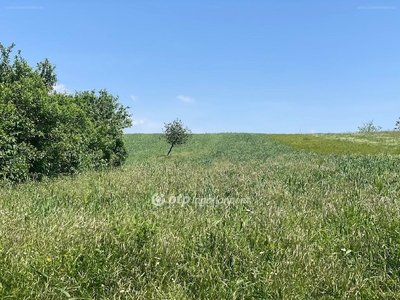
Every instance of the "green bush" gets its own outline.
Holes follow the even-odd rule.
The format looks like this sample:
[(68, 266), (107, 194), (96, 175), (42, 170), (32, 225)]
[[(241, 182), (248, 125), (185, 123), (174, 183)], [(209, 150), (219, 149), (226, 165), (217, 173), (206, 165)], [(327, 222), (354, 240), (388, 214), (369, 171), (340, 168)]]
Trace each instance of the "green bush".
[(359, 133), (365, 133), (378, 132), (382, 130), (382, 127), (380, 126), (376, 126), (373, 121), (374, 120), (371, 120), (366, 123), (365, 122), (362, 126), (358, 127)]
[(2, 117), (0, 121), (0, 178), (15, 181), (23, 181), (29, 178), (38, 178), (75, 173), (83, 169), (122, 165), (128, 155), (122, 138), (123, 134), (122, 129), (131, 126), (131, 121), (127, 109), (118, 103), (118, 98), (111, 95), (105, 90), (101, 90), (97, 96), (95, 91), (77, 92), (73, 95), (57, 93), (52, 89), (57, 80), (53, 65), (46, 59), (38, 64), (34, 71), (22, 57), (20, 50), (11, 63), (10, 57), (14, 44), (7, 48), (0, 43), (1, 58), (0, 63), (0, 113)]

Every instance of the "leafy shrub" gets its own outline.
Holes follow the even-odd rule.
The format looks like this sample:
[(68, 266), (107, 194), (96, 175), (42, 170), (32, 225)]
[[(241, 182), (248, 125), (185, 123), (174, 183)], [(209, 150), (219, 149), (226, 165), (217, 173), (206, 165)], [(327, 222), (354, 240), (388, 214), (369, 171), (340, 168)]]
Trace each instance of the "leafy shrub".
[(53, 65), (46, 59), (38, 64), (34, 71), (22, 57), (20, 50), (11, 63), (10, 56), (14, 44), (7, 48), (0, 43), (0, 113), (2, 117), (0, 121), (0, 177), (14, 181), (23, 181), (30, 177), (39, 178), (64, 174), (71, 174), (83, 169), (110, 166), (117, 166), (123, 163), (128, 155), (122, 137), (122, 129), (131, 126), (131, 121), (127, 109), (118, 103), (118, 98), (111, 95), (105, 90), (101, 90), (97, 96), (95, 91), (77, 92), (73, 95), (57, 93), (52, 89), (57, 80)]
[(378, 132), (382, 130), (382, 127), (380, 126), (376, 126), (373, 121), (374, 120), (371, 120), (366, 123), (365, 122), (362, 126), (358, 127), (359, 132), (362, 133)]

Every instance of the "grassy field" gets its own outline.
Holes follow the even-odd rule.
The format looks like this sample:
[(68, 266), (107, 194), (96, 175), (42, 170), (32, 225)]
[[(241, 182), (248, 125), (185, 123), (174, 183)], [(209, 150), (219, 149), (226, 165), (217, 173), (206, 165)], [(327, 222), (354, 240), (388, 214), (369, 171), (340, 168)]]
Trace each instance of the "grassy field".
[(330, 154), (334, 153), (339, 154), (378, 154), (383, 153), (400, 155), (400, 131), (394, 131), (390, 132), (362, 133), (332, 134), (306, 134), (302, 135), (296, 134), (281, 134), (269, 135), (274, 139), (284, 144), (296, 149), (306, 151), (322, 154)]
[(194, 135), (187, 145), (174, 149), (169, 157), (165, 156), (169, 146), (156, 135), (126, 134), (130, 157), (126, 165), (113, 171), (89, 172), (72, 177), (0, 188), (0, 299), (393, 299), (398, 299), (400, 294), (400, 177), (399, 135), (388, 133), (370, 135), (274, 135), (252, 134), (210, 134)]

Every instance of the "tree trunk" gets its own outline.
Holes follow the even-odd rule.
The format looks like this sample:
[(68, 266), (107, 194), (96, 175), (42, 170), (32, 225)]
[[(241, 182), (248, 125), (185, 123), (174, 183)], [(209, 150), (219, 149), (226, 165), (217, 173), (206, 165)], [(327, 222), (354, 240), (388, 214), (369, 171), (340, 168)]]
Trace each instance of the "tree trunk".
[(174, 145), (175, 144), (171, 144), (171, 146), (167, 154), (167, 157), (169, 155)]

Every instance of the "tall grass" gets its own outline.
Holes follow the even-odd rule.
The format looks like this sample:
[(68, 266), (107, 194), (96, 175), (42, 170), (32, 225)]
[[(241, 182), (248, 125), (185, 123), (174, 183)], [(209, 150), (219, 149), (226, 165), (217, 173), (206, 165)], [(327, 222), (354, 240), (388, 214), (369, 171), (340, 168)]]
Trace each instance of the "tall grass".
[[(257, 134), (208, 134), (194, 136), (188, 144), (174, 149), (169, 157), (164, 156), (169, 147), (156, 135), (126, 135), (131, 155), (127, 166), (112, 171), (90, 172), (73, 177), (61, 178), (46, 182), (2, 187), (0, 191), (0, 299), (314, 299), (396, 299), (400, 293), (400, 204), (399, 156), (386, 154), (368, 155), (321, 155), (294, 150), (265, 135)], [(155, 193), (166, 201), (162, 205), (153, 205)], [(179, 202), (179, 195), (187, 196), (185, 203)]]
[(296, 149), (321, 154), (350, 154), (379, 154), (383, 153), (400, 155), (400, 132), (392, 132), (357, 133), (337, 134), (274, 134), (269, 136), (275, 140)]

